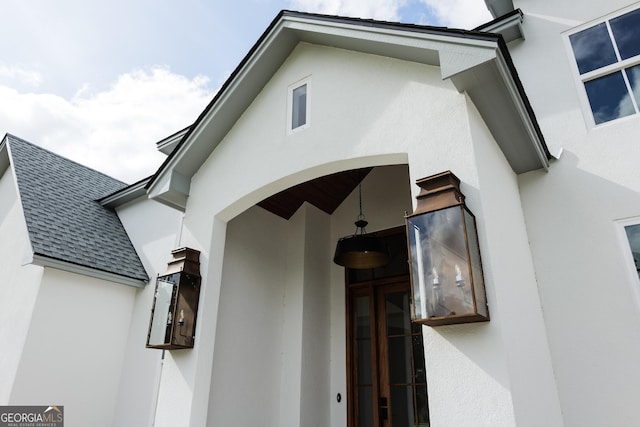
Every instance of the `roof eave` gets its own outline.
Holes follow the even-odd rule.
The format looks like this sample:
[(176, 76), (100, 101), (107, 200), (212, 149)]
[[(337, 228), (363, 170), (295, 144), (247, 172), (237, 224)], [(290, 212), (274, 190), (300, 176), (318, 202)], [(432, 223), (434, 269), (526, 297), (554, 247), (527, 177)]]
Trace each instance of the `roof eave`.
[(513, 0), (485, 0), (485, 4), (492, 15), (495, 18), (505, 15), (514, 10)]
[(138, 288), (144, 288), (148, 282), (150, 278), (138, 278), (126, 276), (110, 272), (104, 271), (65, 261), (39, 254), (34, 253), (32, 257), (31, 263), (44, 267), (49, 267), (64, 271), (94, 278)]
[[(507, 89), (513, 86), (509, 73), (516, 70), (500, 65), (507, 52), (501, 48), (502, 38), (497, 34), (343, 18), (283, 11), (276, 18), (243, 60), (207, 107), (185, 134), (177, 147), (150, 180), (146, 187), (149, 197), (167, 205), (185, 211), (188, 197), (191, 178), (235, 123), (237, 119), (253, 100), (299, 42), (310, 42), (440, 66), (443, 79), (451, 78), (459, 91), (478, 89), (471, 84), (476, 79), (478, 70), (493, 71), (491, 78)], [(508, 95), (510, 103), (521, 104), (517, 98), (524, 92), (520, 90), (501, 90), (501, 95)], [(534, 132), (533, 146), (544, 145), (544, 141)], [(481, 114), (492, 114), (491, 109), (480, 107)], [(496, 137), (500, 130), (494, 131), (496, 123), (488, 125)], [(523, 125), (536, 119), (519, 118)], [(523, 169), (517, 166), (513, 168), (518, 174)], [(525, 108), (524, 112), (532, 114), (531, 108)], [(490, 94), (490, 91), (476, 91), (477, 93)], [(470, 96), (475, 102), (477, 97), (470, 92)], [(544, 162), (537, 167), (547, 167)], [(494, 63), (493, 68), (485, 66)]]
[(483, 32), (499, 34), (503, 37), (504, 41), (508, 43), (517, 40), (524, 40), (524, 34), (522, 26), (524, 15), (520, 9), (514, 9), (513, 11), (475, 28), (474, 31), (478, 31)]
[(147, 177), (118, 191), (103, 197), (97, 200), (102, 206), (112, 209), (137, 199), (142, 198), (146, 198), (147, 194), (146, 193), (145, 188), (151, 177)]
[(191, 126), (188, 126), (173, 134), (155, 143), (157, 150), (169, 156), (177, 146), (184, 136), (189, 130)]

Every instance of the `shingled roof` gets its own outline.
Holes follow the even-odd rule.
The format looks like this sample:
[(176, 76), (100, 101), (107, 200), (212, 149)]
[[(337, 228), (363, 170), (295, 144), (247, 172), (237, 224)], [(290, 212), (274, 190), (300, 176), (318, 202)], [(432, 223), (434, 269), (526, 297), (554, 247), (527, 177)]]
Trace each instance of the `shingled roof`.
[(60, 267), (69, 266), (72, 270), (130, 285), (143, 286), (149, 278), (116, 212), (101, 205), (95, 200), (128, 186), (122, 182), (8, 134), (5, 141), (16, 178), (19, 195), (23, 209), (35, 263)]

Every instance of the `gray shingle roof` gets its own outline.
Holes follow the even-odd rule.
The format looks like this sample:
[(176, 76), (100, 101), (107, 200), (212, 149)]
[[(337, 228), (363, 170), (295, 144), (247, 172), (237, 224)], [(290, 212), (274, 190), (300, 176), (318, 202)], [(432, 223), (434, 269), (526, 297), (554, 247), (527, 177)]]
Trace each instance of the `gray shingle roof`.
[(124, 183), (11, 135), (7, 135), (6, 140), (14, 169), (29, 236), (34, 253), (45, 257), (132, 279), (146, 281), (148, 276), (116, 212), (100, 205), (96, 199), (126, 187)]

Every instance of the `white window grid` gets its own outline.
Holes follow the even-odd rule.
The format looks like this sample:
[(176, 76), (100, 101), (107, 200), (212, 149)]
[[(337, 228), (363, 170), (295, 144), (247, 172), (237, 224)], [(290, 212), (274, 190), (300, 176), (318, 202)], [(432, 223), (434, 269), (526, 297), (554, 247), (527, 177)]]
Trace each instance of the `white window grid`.
[[(590, 128), (598, 127), (607, 125), (611, 123), (637, 116), (640, 112), (640, 108), (634, 96), (631, 96), (631, 101), (634, 108), (635, 114), (602, 123), (596, 125), (591, 107), (586, 91), (585, 83), (590, 81), (634, 66), (640, 64), (640, 55), (635, 56), (624, 60), (622, 59), (609, 21), (617, 17), (632, 11), (640, 7), (640, 2), (612, 13), (603, 18), (597, 19), (576, 27), (564, 34), (565, 46), (569, 52), (571, 60), (570, 62), (575, 76), (578, 76), (577, 81), (577, 85), (584, 114)], [(593, 27), (601, 23), (605, 23), (610, 38), (612, 42), (617, 61), (615, 63), (581, 74), (578, 67), (573, 48), (569, 39), (570, 36), (579, 32)], [(622, 72), (622, 74), (628, 93), (633, 94), (632, 88), (628, 78), (627, 73)]]

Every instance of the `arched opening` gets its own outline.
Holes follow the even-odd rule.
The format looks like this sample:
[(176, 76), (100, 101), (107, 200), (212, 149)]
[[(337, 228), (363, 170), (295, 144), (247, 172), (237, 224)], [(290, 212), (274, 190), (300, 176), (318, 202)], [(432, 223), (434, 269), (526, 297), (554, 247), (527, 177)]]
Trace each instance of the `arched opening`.
[[(412, 209), (407, 164), (367, 168), (364, 176), (361, 170), (344, 172), (296, 185), (246, 210), (228, 222), (223, 266), (209, 405), (209, 419), (215, 419), (217, 423), (233, 425), (302, 425), (304, 420), (313, 420), (313, 425), (347, 425), (347, 399), (337, 399), (337, 395), (347, 396), (347, 329), (345, 270), (331, 261), (337, 238), (353, 233), (353, 222), (358, 214), (357, 177), (362, 176), (363, 204), (369, 222), (368, 233), (403, 226), (405, 212)], [(336, 205), (330, 213), (322, 207)]]

